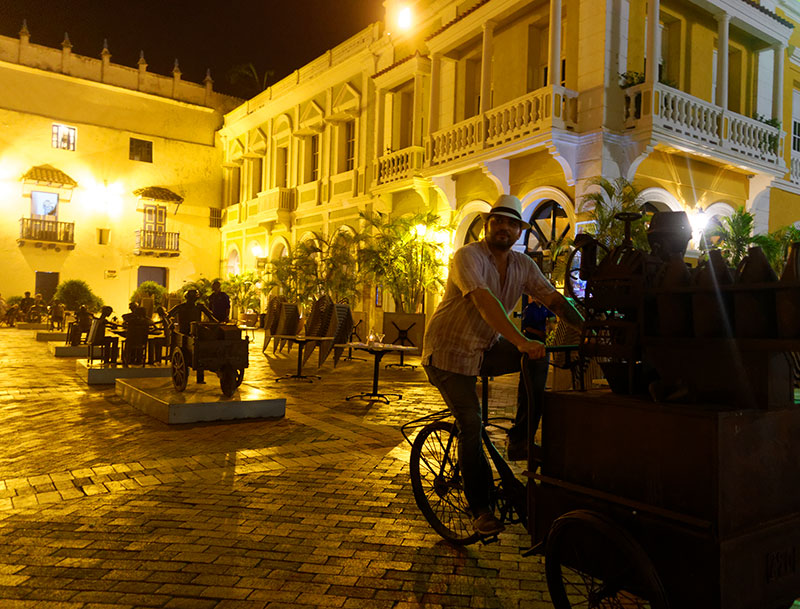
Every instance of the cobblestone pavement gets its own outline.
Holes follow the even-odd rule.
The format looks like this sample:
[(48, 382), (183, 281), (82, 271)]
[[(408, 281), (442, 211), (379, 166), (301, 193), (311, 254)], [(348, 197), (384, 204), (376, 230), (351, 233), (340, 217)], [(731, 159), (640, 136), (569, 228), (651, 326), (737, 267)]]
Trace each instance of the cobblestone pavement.
[[(497, 543), (458, 548), (447, 545), (431, 530), (415, 506), (408, 475), (409, 448), (399, 432), (400, 424), (442, 408), (439, 396), (428, 384), (421, 369), (381, 369), (381, 390), (404, 394), (390, 403), (346, 401), (344, 396), (371, 388), (372, 361), (326, 362), (316, 383), (274, 382), (275, 377), (295, 369), (296, 353), (263, 356), (259, 334), (251, 347), (246, 383), (272, 388), (288, 400), (283, 419), (168, 426), (137, 411), (115, 395), (114, 387), (91, 388), (77, 379), (74, 359), (53, 358), (32, 331), (2, 328), (0, 336), (0, 609), (36, 608), (83, 609), (154, 607), (195, 609), (333, 607), (358, 608), (409, 607), (550, 608), (541, 559), (519, 556), (530, 543), (521, 525), (510, 526)], [(494, 382), (491, 397), (493, 405), (512, 402), (513, 382)]]

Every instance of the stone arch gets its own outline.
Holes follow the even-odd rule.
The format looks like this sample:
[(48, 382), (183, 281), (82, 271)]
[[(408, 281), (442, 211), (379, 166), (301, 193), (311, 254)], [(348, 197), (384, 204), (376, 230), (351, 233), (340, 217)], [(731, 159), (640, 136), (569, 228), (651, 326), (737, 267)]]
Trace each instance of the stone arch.
[(236, 245), (232, 245), (229, 249), (225, 261), (225, 275), (227, 276), (232, 274), (237, 276), (241, 271), (241, 258), (239, 249)]
[(640, 197), (643, 203), (653, 203), (661, 211), (685, 211), (683, 207), (674, 195), (662, 188), (658, 187), (652, 187), (640, 191)]
[(483, 200), (474, 200), (461, 207), (456, 218), (456, 228), (454, 235), (453, 250), (473, 240), (471, 237), (468, 241), (470, 228), (472, 228), (475, 221), (481, 218), (481, 214), (488, 212), (491, 208), (490, 204)]
[(279, 236), (274, 238), (270, 247), (270, 259), (279, 258), (277, 257), (288, 255), (290, 249), (290, 245), (288, 240), (283, 236)]

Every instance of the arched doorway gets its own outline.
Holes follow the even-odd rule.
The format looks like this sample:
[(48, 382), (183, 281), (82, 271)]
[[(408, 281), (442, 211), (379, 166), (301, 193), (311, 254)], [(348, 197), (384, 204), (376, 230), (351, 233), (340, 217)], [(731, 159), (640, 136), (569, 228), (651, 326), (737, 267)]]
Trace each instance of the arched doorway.
[(240, 272), (240, 258), (238, 250), (234, 248), (229, 252), (226, 263), (226, 275), (238, 275)]
[(547, 199), (538, 204), (528, 220), (531, 228), (527, 230), (524, 236), (525, 252), (534, 259), (547, 277), (558, 287), (563, 286), (563, 273), (560, 277), (556, 270), (563, 256), (564, 259), (568, 251), (567, 242), (572, 228), (567, 211), (556, 201), (552, 199)]

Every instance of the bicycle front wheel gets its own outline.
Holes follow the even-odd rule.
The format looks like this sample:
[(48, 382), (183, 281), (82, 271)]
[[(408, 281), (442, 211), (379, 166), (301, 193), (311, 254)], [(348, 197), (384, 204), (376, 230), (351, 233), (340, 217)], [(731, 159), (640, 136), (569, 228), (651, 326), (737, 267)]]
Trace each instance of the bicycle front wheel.
[(436, 421), (424, 427), (419, 433), (412, 444), (410, 463), (410, 473), (413, 492), (417, 505), (432, 528), (447, 541), (460, 545), (467, 545), (478, 540), (479, 536), (472, 528), (472, 516), (467, 503), (457, 458), (458, 441), (455, 423), (444, 421)]

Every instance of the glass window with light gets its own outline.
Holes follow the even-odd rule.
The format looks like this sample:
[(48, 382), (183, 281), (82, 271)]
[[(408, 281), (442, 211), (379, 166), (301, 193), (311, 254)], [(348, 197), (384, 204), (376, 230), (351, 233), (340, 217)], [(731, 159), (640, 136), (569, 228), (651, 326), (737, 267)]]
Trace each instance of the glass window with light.
[(355, 149), (355, 121), (347, 121), (344, 125), (344, 171), (350, 171), (354, 169)]
[(51, 139), (52, 147), (55, 148), (73, 151), (76, 151), (77, 130), (76, 128), (60, 124), (53, 124), (52, 126)]
[(59, 199), (59, 195), (56, 193), (37, 191), (31, 191), (31, 215), (34, 217), (51, 219), (56, 220), (57, 214)]
[(129, 147), (129, 160), (151, 163), (153, 162), (153, 142), (130, 137)]

